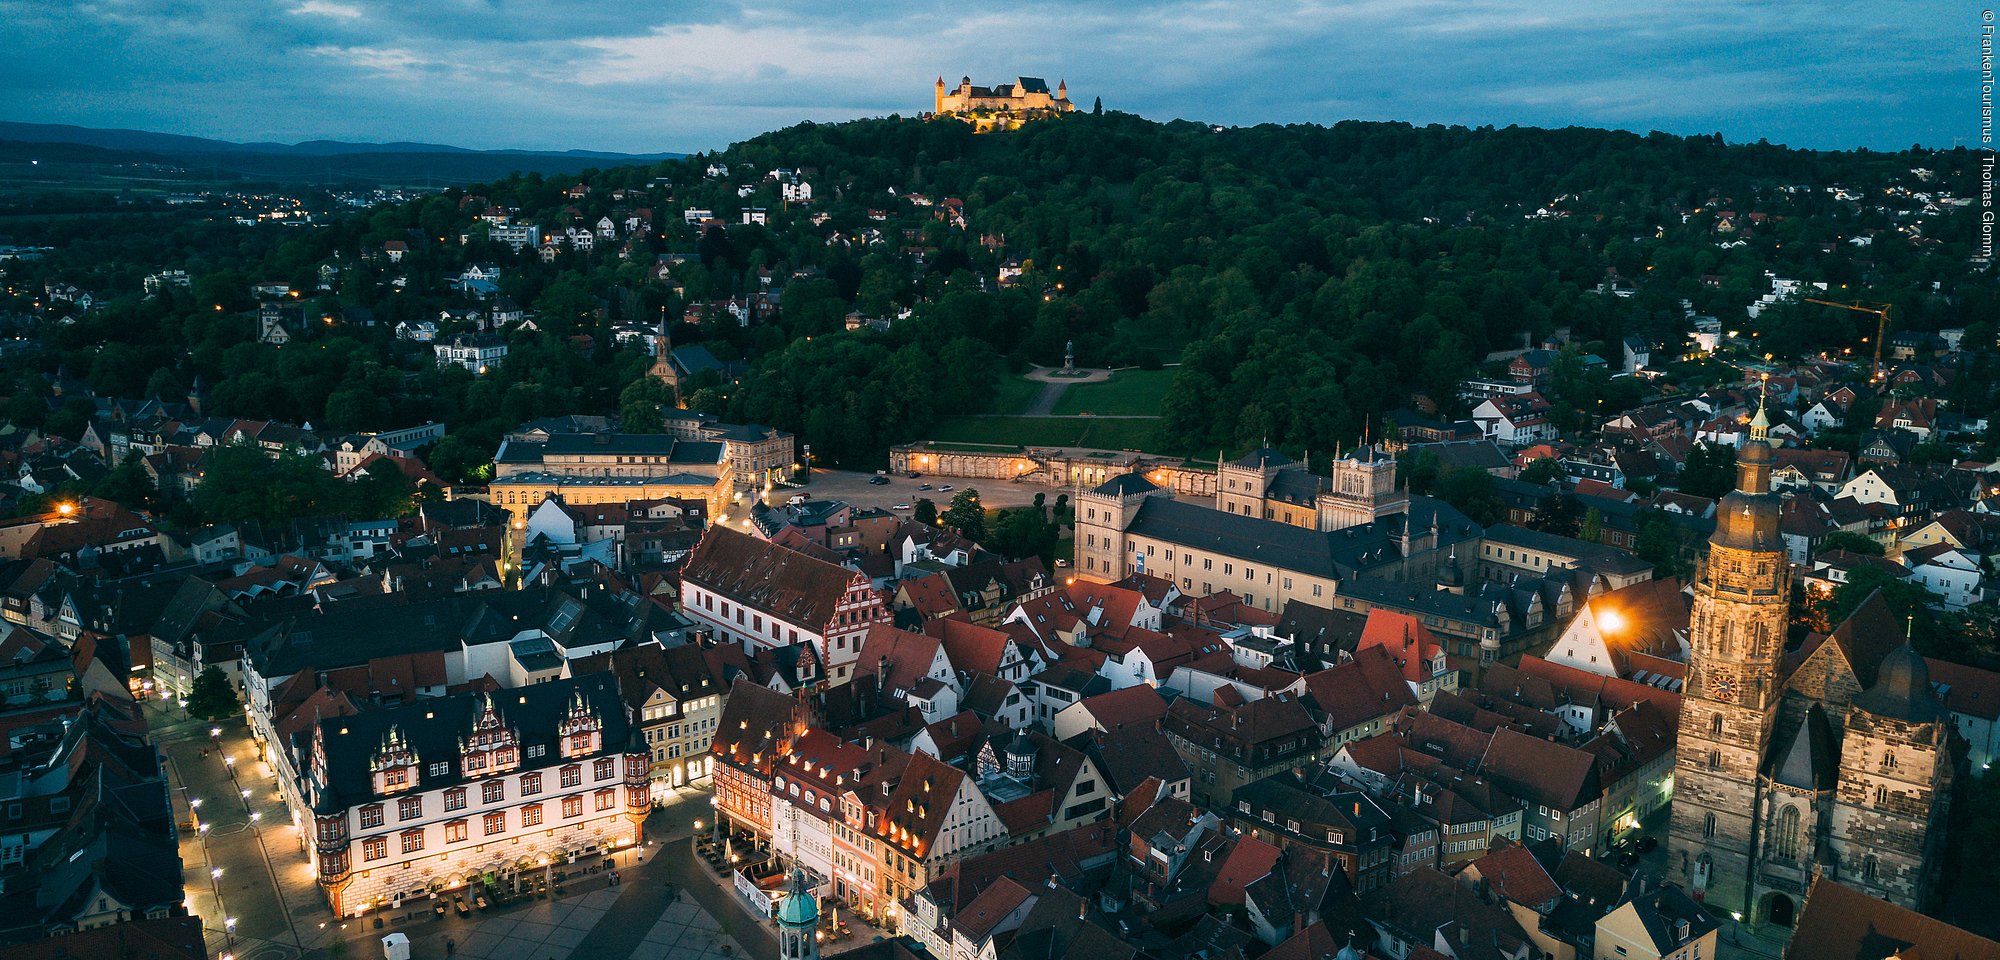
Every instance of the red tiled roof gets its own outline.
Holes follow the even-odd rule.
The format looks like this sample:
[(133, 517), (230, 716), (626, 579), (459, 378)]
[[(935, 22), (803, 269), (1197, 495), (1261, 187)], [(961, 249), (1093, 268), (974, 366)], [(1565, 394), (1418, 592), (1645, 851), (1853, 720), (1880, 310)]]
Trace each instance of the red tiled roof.
[(1496, 893), (1506, 899), (1541, 912), (1563, 895), (1553, 879), (1524, 845), (1510, 842), (1500, 846), (1496, 840), (1496, 846), (1488, 853), (1471, 864)]
[(1404, 613), (1378, 607), (1370, 611), (1356, 651), (1366, 649), (1378, 649), (1387, 653), (1400, 669), (1405, 680), (1419, 684), (1432, 679), (1431, 662), (1443, 653), (1443, 646), (1418, 618)]
[(1113, 729), (1126, 724), (1151, 725), (1167, 713), (1167, 704), (1153, 687), (1141, 684), (1085, 698), (1078, 704), (1096, 720), (1098, 725), (1106, 729)]
[(954, 670), (993, 674), (998, 674), (1007, 651), (1014, 641), (1007, 632), (954, 618), (927, 621), (923, 627), (927, 634), (939, 639)]
[(948, 577), (940, 572), (904, 580), (898, 584), (898, 591), (911, 607), (927, 619), (946, 616), (961, 609), (957, 596)]
[(1238, 839), (1227, 855), (1208, 890), (1208, 902), (1214, 906), (1238, 906), (1245, 902), (1244, 886), (1270, 873), (1282, 854), (1280, 848), (1250, 836), (1245, 836)]

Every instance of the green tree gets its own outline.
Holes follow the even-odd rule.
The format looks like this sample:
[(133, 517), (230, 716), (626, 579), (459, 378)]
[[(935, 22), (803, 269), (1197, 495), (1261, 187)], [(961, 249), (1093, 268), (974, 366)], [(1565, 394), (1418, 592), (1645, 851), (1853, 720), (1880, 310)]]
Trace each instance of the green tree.
[(1505, 508), (1495, 491), (1492, 475), (1477, 467), (1463, 467), (1448, 471), (1438, 482), (1436, 495), (1450, 504), (1475, 522), (1485, 526), (1502, 522), (1506, 516)]
[(1879, 541), (1866, 535), (1845, 530), (1838, 530), (1822, 538), (1818, 548), (1819, 552), (1843, 551), (1874, 556), (1885, 556), (1885, 547)]
[(1587, 542), (1596, 543), (1601, 541), (1603, 526), (1603, 514), (1601, 509), (1593, 504), (1585, 512), (1579, 538)]
[(939, 521), (939, 514), (935, 503), (928, 498), (918, 498), (914, 505), (913, 518), (918, 522), (930, 526), (937, 526)]
[(987, 532), (985, 511), (976, 488), (967, 488), (956, 493), (946, 508), (939, 517), (939, 525), (975, 542), (985, 541)]
[(318, 460), (289, 450), (274, 458), (248, 442), (217, 447), (211, 452), (201, 485), (196, 488), (190, 500), (200, 516), (212, 522), (255, 520), (272, 524), (284, 524), (300, 517), (337, 512), (346, 504), (344, 482), (334, 477)]
[(1041, 510), (1031, 507), (998, 511), (993, 527), (991, 547), (1003, 555), (1012, 558), (1041, 557), (1045, 565), (1052, 566), (1058, 539), (1058, 527), (1047, 520)]
[(158, 493), (156, 485), (145, 469), (142, 456), (135, 451), (91, 487), (91, 496), (112, 501), (133, 509), (143, 508), (153, 503)]
[(1691, 495), (1718, 500), (1733, 489), (1736, 483), (1735, 470), (1736, 452), (1733, 448), (1723, 445), (1700, 442), (1693, 445), (1679, 473), (1679, 490)]
[(1968, 651), (1969, 638), (1937, 607), (1937, 597), (1923, 586), (1893, 572), (1888, 566), (1870, 563), (1857, 566), (1849, 571), (1847, 580), (1830, 592), (1813, 599), (1818, 626), (1825, 630), (1835, 629), (1871, 596), (1879, 592), (1890, 614), (1907, 632), (1920, 653), (1950, 659), (1962, 659)]
[(671, 391), (663, 382), (653, 376), (643, 376), (629, 384), (619, 393), (621, 429), (630, 433), (663, 433), (662, 408), (671, 403)]
[(193, 716), (210, 721), (225, 719), (236, 714), (240, 707), (238, 696), (227, 676), (218, 666), (207, 666), (195, 679), (188, 700), (187, 710)]
[(1566, 474), (1558, 461), (1552, 458), (1542, 457), (1532, 461), (1520, 472), (1519, 479), (1526, 482), (1541, 485), (1553, 485), (1564, 479)]
[(1435, 452), (1427, 450), (1419, 450), (1397, 458), (1398, 485), (1413, 495), (1430, 495), (1435, 491), (1444, 472), (1442, 461)]
[(1539, 531), (1565, 537), (1577, 537), (1581, 532), (1582, 510), (1579, 502), (1573, 495), (1558, 491), (1542, 497), (1528, 526)]
[(1654, 565), (1656, 578), (1685, 578), (1693, 572), (1685, 542), (1678, 528), (1665, 511), (1655, 508), (1640, 512), (1637, 523), (1638, 531), (1633, 553), (1641, 559)]

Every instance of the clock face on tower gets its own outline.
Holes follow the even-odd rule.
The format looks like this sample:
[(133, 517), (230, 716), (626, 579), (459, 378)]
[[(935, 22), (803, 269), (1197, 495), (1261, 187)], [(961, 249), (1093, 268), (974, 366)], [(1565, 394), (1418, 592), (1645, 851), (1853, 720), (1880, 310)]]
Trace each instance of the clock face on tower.
[(1733, 683), (1728, 676), (1716, 676), (1710, 680), (1709, 689), (1710, 694), (1713, 699), (1727, 702), (1733, 700), (1735, 691)]

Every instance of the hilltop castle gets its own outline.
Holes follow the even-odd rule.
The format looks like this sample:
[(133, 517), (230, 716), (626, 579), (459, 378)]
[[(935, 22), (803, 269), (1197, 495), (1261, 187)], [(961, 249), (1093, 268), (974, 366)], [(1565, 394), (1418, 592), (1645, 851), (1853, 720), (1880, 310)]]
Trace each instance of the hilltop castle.
[(948, 88), (941, 76), (936, 80), (933, 115), (939, 117), (953, 117), (972, 123), (979, 132), (1018, 128), (1023, 122), (1072, 111), (1074, 106), (1067, 96), (1066, 82), (1061, 80), (1052, 95), (1043, 78), (1017, 77), (1014, 83), (990, 87), (975, 86), (968, 77), (963, 77), (956, 88)]

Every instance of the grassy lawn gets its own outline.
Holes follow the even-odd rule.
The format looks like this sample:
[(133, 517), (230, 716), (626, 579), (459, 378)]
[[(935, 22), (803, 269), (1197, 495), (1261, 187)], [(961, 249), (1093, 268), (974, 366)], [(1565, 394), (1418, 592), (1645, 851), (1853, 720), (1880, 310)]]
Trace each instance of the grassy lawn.
[(1133, 369), (1118, 371), (1107, 381), (1070, 386), (1061, 396), (1053, 413), (1060, 415), (1077, 415), (1087, 413), (1100, 415), (1151, 416), (1158, 414), (1175, 374), (1172, 370), (1145, 371)]
[(942, 421), (930, 433), (929, 439), (944, 443), (974, 443), (1050, 447), (1091, 447), (1117, 450), (1136, 449), (1152, 453), (1175, 454), (1183, 451), (1161, 449), (1155, 437), (1158, 421), (1153, 419), (1106, 420), (1093, 418), (969, 416)]
[(1003, 374), (988, 406), (988, 412), (998, 414), (1018, 414), (1026, 411), (1040, 394), (1044, 384), (1017, 376)]

